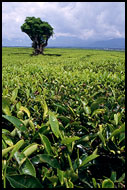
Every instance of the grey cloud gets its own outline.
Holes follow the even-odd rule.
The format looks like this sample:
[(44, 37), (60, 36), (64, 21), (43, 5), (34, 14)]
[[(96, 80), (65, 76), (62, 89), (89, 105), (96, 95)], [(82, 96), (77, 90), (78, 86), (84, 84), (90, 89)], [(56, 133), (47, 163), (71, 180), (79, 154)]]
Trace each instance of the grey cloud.
[(55, 36), (68, 36), (72, 35), (82, 39), (100, 39), (107, 38), (107, 39), (115, 37), (124, 37), (125, 33), (125, 3), (121, 2), (2, 2), (2, 31), (3, 37), (12, 38), (17, 37), (24, 38), (24, 34), (21, 32), (20, 27), (23, 23), (27, 15), (28, 16), (32, 16), (39, 17), (44, 20), (50, 23), (54, 28)]

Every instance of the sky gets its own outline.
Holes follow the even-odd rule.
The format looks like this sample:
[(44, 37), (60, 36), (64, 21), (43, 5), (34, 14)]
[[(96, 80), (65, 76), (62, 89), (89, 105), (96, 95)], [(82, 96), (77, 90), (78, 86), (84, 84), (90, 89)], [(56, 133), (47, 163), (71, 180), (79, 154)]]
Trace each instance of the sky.
[(2, 2), (2, 38), (10, 40), (16, 38), (18, 38), (22, 40), (26, 38), (27, 35), (21, 31), (20, 27), (24, 22), (26, 17), (30, 17), (32, 16), (36, 17), (40, 17), (42, 21), (48, 22), (54, 29), (54, 33), (53, 39), (63, 36), (70, 37), (75, 37), (84, 40), (100, 40), (116, 38), (125, 38), (125, 2)]

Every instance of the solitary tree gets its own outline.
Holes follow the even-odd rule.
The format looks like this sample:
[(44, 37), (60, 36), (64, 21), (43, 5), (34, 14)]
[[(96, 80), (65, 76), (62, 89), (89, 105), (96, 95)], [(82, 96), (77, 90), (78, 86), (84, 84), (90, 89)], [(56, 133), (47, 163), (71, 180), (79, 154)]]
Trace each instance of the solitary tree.
[(41, 54), (43, 54), (44, 49), (47, 45), (48, 44), (48, 40), (52, 35), (53, 37), (53, 29), (48, 23), (43, 21), (39, 18), (31, 17), (26, 17), (25, 22), (21, 27), (22, 32), (24, 32), (29, 36), (32, 41), (33, 41), (32, 46), (33, 47), (35, 51), (34, 52), (36, 55)]

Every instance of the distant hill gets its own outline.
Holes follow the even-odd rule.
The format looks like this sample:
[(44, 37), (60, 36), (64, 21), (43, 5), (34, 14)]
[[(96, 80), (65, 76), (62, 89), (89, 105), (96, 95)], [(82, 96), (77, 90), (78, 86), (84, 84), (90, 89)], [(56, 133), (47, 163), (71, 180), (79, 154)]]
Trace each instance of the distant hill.
[(54, 39), (50, 38), (49, 41), (48, 45), (52, 47), (52, 46), (59, 47), (79, 47), (83, 48), (84, 47), (88, 47), (88, 45), (94, 41), (90, 40), (83, 40), (76, 37), (70, 37), (60, 36), (62, 37), (57, 37), (57, 38), (53, 40)]
[[(108, 48), (125, 49), (125, 38), (119, 38), (107, 40), (97, 41), (88, 40), (84, 40), (74, 37), (65, 37), (61, 36), (63, 37), (56, 37), (56, 39), (54, 39), (50, 38), (48, 42), (48, 47), (62, 47), (79, 48)], [(25, 39), (21, 39), (15, 38), (10, 40), (6, 39), (3, 39), (2, 42), (2, 46), (22, 46), (31, 47), (32, 42), (27, 36)]]
[(118, 38), (116, 39), (112, 39), (104, 41), (97, 41), (90, 44), (89, 45), (92, 49), (92, 47), (95, 48), (125, 48), (125, 39), (123, 38)]
[(12, 39), (8, 40), (10, 39), (2, 39), (2, 46), (13, 46), (11, 47), (18, 46), (29, 46), (30, 47), (32, 43), (32, 41), (28, 38), (23, 39), (16, 38)]

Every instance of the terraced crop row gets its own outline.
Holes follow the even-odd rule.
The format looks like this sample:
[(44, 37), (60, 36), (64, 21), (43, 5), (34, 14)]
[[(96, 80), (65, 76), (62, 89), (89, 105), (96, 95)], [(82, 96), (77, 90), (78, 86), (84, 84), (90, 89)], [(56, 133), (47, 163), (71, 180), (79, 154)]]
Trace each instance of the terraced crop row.
[(51, 188), (55, 187), (60, 188), (74, 188), (78, 187), (89, 188), (121, 188), (125, 187), (125, 57), (124, 52), (95, 50), (71, 49), (52, 49), (46, 48), (44, 56), (32, 56), (32, 48), (3, 48), (2, 61), (2, 110), (3, 114), (2, 119), (2, 169), (3, 187), (24, 188)]

